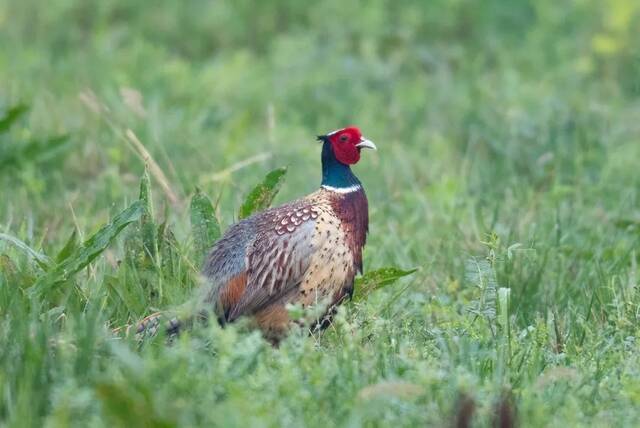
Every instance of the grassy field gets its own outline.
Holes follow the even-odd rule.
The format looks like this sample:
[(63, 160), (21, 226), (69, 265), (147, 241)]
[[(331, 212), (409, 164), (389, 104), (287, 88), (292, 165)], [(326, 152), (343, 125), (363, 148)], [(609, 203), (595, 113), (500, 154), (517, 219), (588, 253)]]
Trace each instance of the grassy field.
[[(509, 418), (524, 426), (636, 426), (640, 418), (640, 91), (640, 3), (634, 0), (396, 1), (174, 1), (0, 0), (0, 235), (0, 426), (453, 426), (490, 426)], [(197, 287), (201, 241), (192, 234), (190, 200), (198, 188), (213, 201), (222, 230), (235, 221), (245, 196), (271, 169), (289, 167), (275, 204), (312, 192), (320, 181), (318, 134), (356, 123), (380, 150), (365, 153), (356, 170), (369, 195), (371, 224), (365, 259), (365, 271), (391, 266), (419, 271), (343, 307), (331, 328), (323, 335), (292, 334), (277, 350), (245, 326), (196, 328), (167, 347), (162, 336), (138, 345), (135, 339), (114, 331), (156, 311), (177, 308)], [(137, 141), (148, 151), (162, 173), (150, 168), (153, 214), (135, 204), (146, 164)], [(132, 203), (131, 223), (116, 234), (118, 225), (90, 237)], [(157, 245), (152, 258), (139, 250), (149, 235)]]

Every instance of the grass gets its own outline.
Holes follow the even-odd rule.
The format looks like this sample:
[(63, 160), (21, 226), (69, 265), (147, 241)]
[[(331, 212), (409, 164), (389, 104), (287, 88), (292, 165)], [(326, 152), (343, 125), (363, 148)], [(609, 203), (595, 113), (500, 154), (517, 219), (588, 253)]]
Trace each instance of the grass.
[[(631, 0), (554, 2), (545, 0), (429, 1), (215, 2), (49, 1), (0, 1), (0, 114), (15, 121), (0, 121), (0, 234), (0, 343), (0, 426), (445, 426), (471, 419), (473, 426), (491, 426), (503, 419), (515, 419), (523, 426), (634, 426), (640, 418), (640, 295), (638, 284), (640, 253), (640, 101), (639, 4)], [(319, 148), (313, 136), (353, 122), (380, 148), (376, 154), (366, 153), (356, 169), (370, 197), (371, 230), (364, 258), (367, 272), (387, 266), (421, 270), (380, 290), (369, 290), (342, 310), (326, 334), (310, 336), (296, 331), (276, 350), (245, 326), (197, 328), (167, 347), (161, 337), (140, 346), (112, 329), (130, 324), (157, 310), (178, 308), (194, 291), (203, 236), (216, 237), (205, 208), (197, 223), (205, 235), (191, 233), (192, 195), (209, 197), (222, 230), (238, 218), (244, 199), (270, 170), (288, 167), (276, 204), (313, 191), (319, 181)], [(61, 271), (55, 268), (113, 218), (138, 200), (148, 151), (151, 200), (118, 235), (91, 241), (99, 253)]]

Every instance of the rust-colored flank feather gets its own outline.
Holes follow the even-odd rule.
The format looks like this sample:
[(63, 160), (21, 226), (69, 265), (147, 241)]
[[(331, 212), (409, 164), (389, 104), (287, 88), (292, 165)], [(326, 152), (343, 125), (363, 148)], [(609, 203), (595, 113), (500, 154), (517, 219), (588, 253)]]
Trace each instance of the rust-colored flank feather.
[[(245, 291), (247, 280), (246, 272), (241, 272), (241, 273), (233, 277), (220, 289), (219, 298), (221, 304), (223, 308), (230, 308), (237, 304)], [(225, 309), (225, 317), (229, 316)]]

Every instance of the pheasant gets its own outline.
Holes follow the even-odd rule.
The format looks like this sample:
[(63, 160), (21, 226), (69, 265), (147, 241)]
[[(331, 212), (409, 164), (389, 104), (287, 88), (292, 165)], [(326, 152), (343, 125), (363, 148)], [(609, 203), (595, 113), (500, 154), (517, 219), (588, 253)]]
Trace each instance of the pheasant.
[[(304, 308), (321, 307), (325, 313), (313, 322), (316, 328), (326, 327), (336, 307), (353, 293), (355, 275), (363, 270), (362, 253), (368, 231), (368, 203), (362, 184), (349, 167), (360, 160), (361, 148), (377, 149), (372, 142), (364, 138), (357, 127), (348, 127), (317, 137), (322, 143), (322, 181), (318, 190), (304, 197), (264, 211), (242, 220), (231, 226), (209, 252), (202, 269), (205, 280), (199, 296), (200, 306), (215, 314), (221, 324), (230, 323), (245, 315), (251, 317), (267, 339), (275, 343), (285, 336), (292, 322), (287, 308), (288, 304), (300, 305)], [(180, 324), (174, 319), (167, 328), (170, 333), (179, 329)]]

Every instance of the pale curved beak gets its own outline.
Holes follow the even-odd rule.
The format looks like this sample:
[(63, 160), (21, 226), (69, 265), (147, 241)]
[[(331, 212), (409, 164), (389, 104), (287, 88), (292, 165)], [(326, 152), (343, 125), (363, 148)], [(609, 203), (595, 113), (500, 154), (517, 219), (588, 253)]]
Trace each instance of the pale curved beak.
[(356, 144), (356, 147), (359, 148), (367, 148), (375, 150), (377, 150), (377, 148), (375, 144), (371, 141), (367, 139), (363, 138), (362, 137), (360, 143)]

